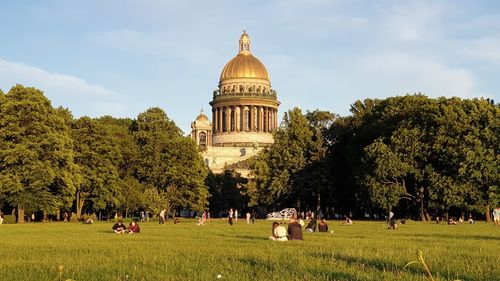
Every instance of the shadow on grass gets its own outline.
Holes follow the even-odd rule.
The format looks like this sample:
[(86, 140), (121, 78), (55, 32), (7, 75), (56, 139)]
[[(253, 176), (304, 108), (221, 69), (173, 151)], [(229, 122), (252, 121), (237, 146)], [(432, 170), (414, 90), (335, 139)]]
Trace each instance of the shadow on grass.
[(276, 270), (275, 269), (274, 265), (268, 262), (254, 258), (246, 257), (248, 258), (243, 258), (239, 259), (239, 262), (245, 265), (247, 265), (251, 267), (255, 270), (257, 271), (261, 271), (263, 270), (268, 272), (272, 272)]
[(467, 235), (447, 234), (437, 234), (434, 233), (430, 234), (405, 234), (406, 237), (413, 237), (430, 238), (435, 239), (433, 238), (446, 239), (452, 239), (471, 240), (491, 240), (495, 241), (496, 240), (500, 241), (500, 237), (485, 236), (477, 235)]
[(260, 237), (245, 235), (232, 235), (218, 234), (218, 236), (233, 238), (239, 239), (252, 240), (269, 240), (268, 238), (264, 237)]
[(329, 270), (325, 268), (323, 269), (311, 269), (307, 271), (316, 277), (321, 278), (321, 281), (322, 280), (342, 281), (347, 280), (347, 281), (354, 280), (360, 280), (359, 278), (354, 275), (348, 273), (337, 271)]
[(311, 253), (311, 257), (329, 260), (337, 260), (345, 263), (351, 266), (356, 266), (361, 268), (366, 267), (382, 272), (390, 272), (395, 274), (399, 274), (404, 272), (409, 273), (416, 275), (423, 275), (423, 270), (416, 267), (407, 267), (404, 271), (403, 269), (404, 265), (398, 264), (387, 260), (363, 258), (344, 254), (322, 253)]

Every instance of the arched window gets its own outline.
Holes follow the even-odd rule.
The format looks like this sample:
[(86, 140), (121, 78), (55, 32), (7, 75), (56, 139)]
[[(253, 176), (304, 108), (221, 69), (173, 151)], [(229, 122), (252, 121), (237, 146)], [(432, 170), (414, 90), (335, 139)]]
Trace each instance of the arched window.
[(200, 147), (206, 147), (207, 145), (207, 136), (205, 132), (201, 132), (199, 136), (199, 141), (200, 139), (199, 143)]

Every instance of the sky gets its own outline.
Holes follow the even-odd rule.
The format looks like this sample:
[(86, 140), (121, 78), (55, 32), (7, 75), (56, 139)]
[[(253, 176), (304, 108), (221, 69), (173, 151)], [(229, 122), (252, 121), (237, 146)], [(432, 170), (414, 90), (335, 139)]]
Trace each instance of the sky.
[(85, 116), (96, 117), (107, 115), (133, 118), (151, 107), (160, 107), (186, 133), (190, 133), (190, 124), (203, 108), (208, 114), (213, 90), (217, 88), (221, 71), (225, 64), (237, 54), (239, 38), (244, 28), (250, 36), (252, 53), (268, 68), (272, 86), (278, 93), (280, 115), (296, 106), (304, 110), (327, 110), (343, 116), (349, 115), (350, 105), (359, 99), (380, 98), (419, 92), (431, 97), (454, 96), (463, 98), (484, 97), (500, 101), (500, 1), (439, 1), (435, 0), (403, 1), (311, 0), (243, 1), (225, 0), (203, 1), (136, 0), (36, 1), (1, 0), (0, 5), (0, 89), (6, 92), (17, 83), (42, 89), (54, 106), (68, 107), (75, 117)]

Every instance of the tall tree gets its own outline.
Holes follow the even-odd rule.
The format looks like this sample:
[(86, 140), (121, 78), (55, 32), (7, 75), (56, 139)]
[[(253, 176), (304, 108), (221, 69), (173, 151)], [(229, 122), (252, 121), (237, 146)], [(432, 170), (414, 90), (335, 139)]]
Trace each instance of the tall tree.
[[(263, 151), (260, 156), (250, 162), (253, 174), (255, 178), (249, 186), (249, 190), (253, 198), (258, 197), (262, 203), (266, 202), (276, 204), (292, 204), (301, 209), (306, 206), (303, 202), (313, 205), (317, 203), (319, 192), (318, 186), (324, 184), (322, 177), (316, 178), (315, 177), (318, 166), (314, 164), (324, 157), (325, 150), (321, 133), (312, 126), (307, 118), (304, 116), (298, 107), (286, 112), (282, 123), (275, 135), (275, 143), (270, 147), (268, 151)], [(312, 192), (315, 196), (311, 197)]]
[(210, 209), (213, 214), (226, 211), (230, 208), (235, 208), (241, 210), (247, 206), (248, 200), (247, 188), (246, 187), (247, 180), (243, 178), (237, 173), (233, 171), (227, 170), (220, 174), (214, 174), (210, 172), (207, 177), (206, 183), (209, 188), (209, 191), (211, 196), (209, 200), (210, 204)]
[(179, 196), (166, 196), (168, 201), (164, 208), (168, 208), (184, 207), (197, 210), (201, 210), (207, 203), (208, 192), (204, 182), (207, 174), (207, 170), (194, 142), (188, 138), (182, 136), (181, 131), (174, 122), (169, 119), (164, 111), (158, 108), (150, 108), (145, 112), (141, 113), (133, 125), (134, 136), (138, 146), (140, 158), (139, 165), (137, 172), (139, 180), (143, 183), (156, 188), (158, 192), (166, 192), (167, 194), (175, 192)]
[(139, 148), (136, 143), (131, 128), (133, 124), (133, 120), (126, 118), (116, 118), (109, 116), (104, 116), (95, 120), (102, 125), (113, 139), (113, 141), (116, 145), (118, 150), (120, 151), (119, 158), (116, 164), (118, 171), (119, 178), (118, 183), (119, 195), (121, 208), (116, 211), (124, 212), (126, 216), (139, 210), (143, 197), (145, 186), (140, 182), (136, 178), (139, 165)]
[(24, 210), (35, 211), (41, 210), (45, 213), (56, 213), (67, 201), (66, 196), (74, 192), (74, 172), (72, 148), (72, 144), (67, 125), (59, 112), (52, 107), (50, 101), (43, 95), (42, 91), (32, 88), (16, 85), (5, 95), (1, 94), (0, 103), (0, 193), (7, 198), (7, 202), (13, 206), (17, 207), (19, 224), (24, 222)]
[(83, 117), (74, 121), (72, 127), (72, 137), (74, 140), (75, 162), (78, 166), (81, 177), (81, 181), (76, 191), (76, 206), (77, 218), (81, 217), (83, 207), (87, 204), (94, 211), (104, 210), (108, 207), (117, 207), (119, 204), (118, 174), (117, 163), (119, 159), (119, 151), (111, 136), (101, 124), (94, 120), (88, 117)]

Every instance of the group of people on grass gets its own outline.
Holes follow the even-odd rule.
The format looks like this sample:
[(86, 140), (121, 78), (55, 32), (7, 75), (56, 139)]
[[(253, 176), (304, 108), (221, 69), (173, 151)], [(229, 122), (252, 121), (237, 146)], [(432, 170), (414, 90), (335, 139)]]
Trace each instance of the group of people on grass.
[[(295, 216), (290, 219), (288, 225), (287, 230), (283, 225), (278, 222), (273, 222), (272, 227), (272, 234), (269, 238), (270, 240), (277, 241), (303, 240), (303, 235), (302, 228), (305, 224), (300, 215), (297, 219)], [(317, 227), (319, 232), (328, 232), (328, 225), (324, 218), (318, 223), (314, 217), (309, 217), (309, 222), (305, 228), (305, 232), (315, 232)]]
[[(302, 215), (295, 216), (290, 219), (287, 230), (283, 225), (278, 222), (273, 222), (272, 227), (272, 234), (268, 239), (275, 241), (303, 240), (303, 235), (302, 228), (305, 224), (301, 216)], [(138, 224), (135, 220), (130, 223), (128, 227), (125, 226), (122, 219), (118, 219), (118, 221), (113, 225), (112, 229), (114, 233), (124, 233), (135, 234), (140, 232), (140, 228)], [(323, 217), (318, 224), (316, 219), (308, 214), (308, 218), (309, 222), (305, 228), (305, 232), (315, 232), (317, 228), (319, 232), (328, 232), (328, 225)], [(398, 225), (393, 212), (390, 212), (387, 221), (389, 229), (397, 229)], [(493, 219), (495, 227), (500, 227), (500, 207), (498, 207), (493, 210)], [(230, 209), (228, 219), (230, 225), (233, 225), (234, 221), (237, 221), (237, 210)], [(159, 222), (161, 226), (165, 223), (165, 208), (159, 214)], [(197, 221), (197, 225), (204, 225), (204, 223), (207, 219), (206, 213), (203, 213), (203, 216), (199, 217)], [(247, 213), (247, 223), (254, 222), (255, 220), (255, 214)], [(353, 224), (351, 218), (346, 216), (346, 220), (342, 224)], [(459, 224), (451, 218), (446, 222), (450, 225), (454, 225)], [(469, 218), (469, 223), (473, 223), (471, 215)], [(0, 225), (4, 216), (0, 216)], [(460, 222), (464, 221), (462, 217)], [(177, 224), (178, 220), (173, 223)]]
[(140, 228), (138, 224), (135, 220), (129, 223), (128, 229), (123, 223), (123, 221), (122, 219), (118, 219), (116, 223), (113, 225), (112, 229), (114, 233), (121, 234), (128, 232), (130, 234), (136, 234), (140, 233)]
[[(238, 210), (236, 209), (230, 208), (228, 212), (228, 223), (231, 225), (238, 221)], [(257, 214), (254, 209), (250, 212), (247, 212), (246, 215), (246, 220), (247, 224), (254, 223), (257, 216)]]

